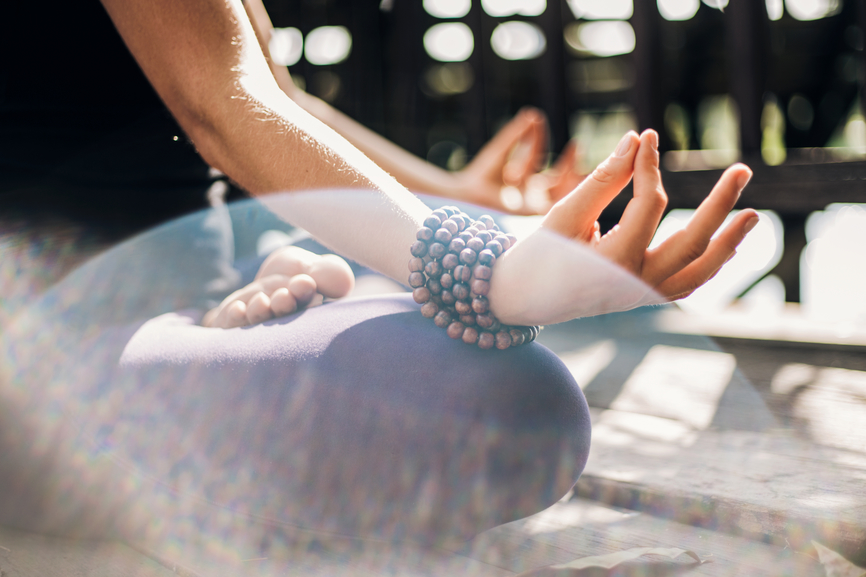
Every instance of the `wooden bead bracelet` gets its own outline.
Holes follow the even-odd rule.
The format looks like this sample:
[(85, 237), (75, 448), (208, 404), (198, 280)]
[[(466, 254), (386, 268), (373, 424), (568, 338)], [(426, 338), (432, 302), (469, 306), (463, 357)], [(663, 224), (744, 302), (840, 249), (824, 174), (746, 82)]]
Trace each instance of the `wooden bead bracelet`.
[(487, 298), (493, 267), (497, 259), (517, 241), (515, 236), (501, 232), (489, 214), (473, 221), (456, 207), (443, 207), (433, 211), (416, 234), (417, 241), (410, 248), (409, 274), (408, 283), (413, 289), (413, 300), (422, 305), (421, 312), (424, 317), (432, 318), (437, 326), (446, 330), (449, 337), (487, 349), (493, 348), (504, 349), (534, 341), (538, 334), (539, 326), (509, 326), (501, 324), (490, 311)]

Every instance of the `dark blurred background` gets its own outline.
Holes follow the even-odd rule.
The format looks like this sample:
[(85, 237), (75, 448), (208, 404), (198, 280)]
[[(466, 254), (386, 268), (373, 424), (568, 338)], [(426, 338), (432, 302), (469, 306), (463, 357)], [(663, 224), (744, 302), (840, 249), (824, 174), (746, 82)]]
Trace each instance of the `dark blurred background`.
[[(799, 259), (806, 242), (805, 226), (808, 215), (833, 203), (866, 201), (866, 124), (864, 118), (866, 0), (265, 0), (277, 32), (270, 45), (274, 59), (288, 67), (296, 83), (419, 156), (448, 169), (459, 169), (518, 109), (529, 104), (544, 110), (550, 122), (550, 150), (557, 154), (571, 137), (579, 140), (587, 170), (607, 156), (626, 129), (654, 128), (659, 131), (671, 208), (695, 208), (726, 166), (740, 159), (756, 171), (743, 205), (776, 211), (785, 225), (785, 253), (774, 271), (784, 280), (788, 301), (799, 301)], [(601, 225), (611, 225), (622, 210), (623, 202), (611, 206)]]

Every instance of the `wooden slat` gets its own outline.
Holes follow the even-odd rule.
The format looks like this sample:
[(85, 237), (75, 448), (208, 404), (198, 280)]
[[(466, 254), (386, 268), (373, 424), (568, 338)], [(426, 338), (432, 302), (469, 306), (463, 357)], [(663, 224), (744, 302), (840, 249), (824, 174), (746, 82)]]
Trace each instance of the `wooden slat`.
[[(866, 203), (866, 160), (834, 163), (790, 165), (771, 167), (753, 163), (754, 176), (736, 207), (774, 210), (784, 214), (808, 214), (813, 211), (822, 210), (830, 203)], [(679, 172), (663, 171), (663, 180), (669, 199), (668, 208), (696, 208), (709, 193), (724, 170), (681, 171)], [(611, 217), (621, 212), (632, 193), (619, 194), (605, 214)]]

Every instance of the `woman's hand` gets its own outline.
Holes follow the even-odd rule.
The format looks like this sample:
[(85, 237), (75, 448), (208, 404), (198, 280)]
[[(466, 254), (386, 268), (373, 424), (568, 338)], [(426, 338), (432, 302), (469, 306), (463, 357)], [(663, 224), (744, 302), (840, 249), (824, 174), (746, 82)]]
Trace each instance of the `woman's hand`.
[(579, 169), (579, 158), (577, 145), (570, 141), (551, 169), (540, 171), (546, 160), (547, 152), (547, 126), (545, 116), (537, 109), (527, 108), (522, 110), (503, 127), (481, 150), (465, 168), (454, 174), (457, 190), (456, 199), (514, 214), (544, 214), (557, 201), (574, 189), (584, 178)]
[[(649, 129), (641, 135), (631, 132), (624, 136), (614, 153), (575, 189), (551, 208), (543, 222), (542, 229), (519, 243), (497, 262), (490, 292), (491, 307), (502, 321), (511, 324), (544, 324), (634, 307), (647, 302), (646, 287), (656, 294), (648, 300), (671, 300), (685, 297), (710, 279), (735, 253), (737, 246), (759, 220), (754, 210), (742, 210), (723, 231), (713, 238), (751, 177), (749, 168), (739, 163), (726, 171), (685, 228), (652, 250), (648, 248), (667, 204), (667, 197), (661, 182), (657, 133)], [(634, 196), (628, 204), (618, 225), (602, 236), (597, 220), (602, 211), (634, 176)], [(547, 231), (578, 241), (593, 252), (618, 265), (643, 283), (636, 283), (588, 252), (557, 245)], [(511, 291), (517, 285), (521, 290)]]

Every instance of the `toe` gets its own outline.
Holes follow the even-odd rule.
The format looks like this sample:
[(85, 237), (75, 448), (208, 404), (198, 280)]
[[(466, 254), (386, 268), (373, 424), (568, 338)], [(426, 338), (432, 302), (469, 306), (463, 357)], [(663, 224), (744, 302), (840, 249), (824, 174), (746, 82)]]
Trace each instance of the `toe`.
[(270, 319), (272, 315), (271, 310), (271, 301), (269, 297), (263, 293), (259, 292), (253, 296), (247, 304), (246, 317), (250, 324), (256, 324), (264, 321)]
[(347, 262), (336, 255), (331, 254), (323, 256), (311, 264), (309, 274), (314, 279), (319, 293), (330, 298), (340, 298), (349, 294), (354, 287), (354, 276)]
[(248, 323), (246, 315), (247, 307), (243, 301), (237, 300), (224, 307), (217, 319), (216, 326), (224, 328), (232, 328), (246, 325)]
[(316, 294), (317, 288), (316, 281), (310, 276), (305, 274), (301, 274), (293, 277), (289, 283), (288, 288), (296, 300), (299, 306), (303, 306), (309, 303)]
[(274, 316), (279, 317), (291, 314), (297, 310), (297, 303), (294, 296), (292, 294), (285, 286), (276, 290), (270, 297), (271, 303), (271, 310)]

